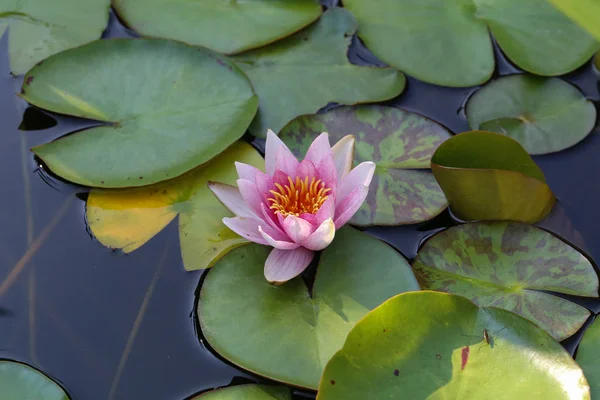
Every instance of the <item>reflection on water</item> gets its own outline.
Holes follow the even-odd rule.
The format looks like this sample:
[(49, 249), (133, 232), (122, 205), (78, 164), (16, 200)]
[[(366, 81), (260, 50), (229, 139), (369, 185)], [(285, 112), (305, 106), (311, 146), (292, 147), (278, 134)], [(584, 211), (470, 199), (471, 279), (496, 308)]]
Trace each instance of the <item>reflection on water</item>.
[[(35, 365), (58, 379), (75, 399), (182, 399), (196, 392), (227, 384), (233, 379), (256, 379), (222, 361), (198, 341), (192, 316), (196, 289), (201, 273), (184, 271), (179, 250), (177, 222), (173, 222), (141, 248), (128, 255), (107, 250), (87, 234), (84, 216), (83, 189), (60, 181), (40, 169), (28, 149), (94, 123), (60, 116), (53, 118), (38, 110), (33, 110), (13, 94), (19, 89), (20, 79), (9, 76), (5, 37), (0, 50), (0, 184), (0, 358), (16, 359)], [(561, 205), (560, 213), (547, 228), (570, 233), (585, 242), (585, 248), (595, 259), (600, 259), (600, 236), (596, 233), (600, 212), (597, 205), (600, 189), (594, 176), (600, 169), (600, 136), (594, 131), (585, 141), (558, 154), (536, 157)], [(442, 123), (455, 132), (469, 130), (461, 108), (474, 89), (439, 88), (410, 78), (407, 91), (399, 98), (388, 103), (421, 113)], [(434, 232), (454, 222), (444, 213), (433, 221), (417, 226), (393, 228), (373, 228), (368, 231), (392, 244), (409, 258), (414, 257), (419, 244)], [(597, 77), (590, 64), (567, 76), (568, 80), (580, 87), (590, 99), (598, 100)], [(105, 37), (122, 37), (130, 34), (113, 16)], [(371, 59), (368, 53), (358, 49), (351, 57), (358, 63)], [(498, 74), (514, 73), (514, 67), (500, 59)], [(599, 311), (598, 301), (587, 305)]]

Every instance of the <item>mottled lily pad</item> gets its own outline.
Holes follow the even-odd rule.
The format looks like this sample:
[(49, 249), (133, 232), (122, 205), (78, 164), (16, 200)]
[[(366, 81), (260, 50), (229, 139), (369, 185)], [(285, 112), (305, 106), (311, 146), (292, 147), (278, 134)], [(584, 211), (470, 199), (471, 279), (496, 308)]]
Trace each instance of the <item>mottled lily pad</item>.
[(159, 232), (179, 214), (179, 227), (181, 251), (185, 270), (191, 270), (209, 268), (220, 258), (232, 249), (248, 242), (227, 228), (222, 222), (222, 218), (231, 216), (230, 212), (217, 200), (207, 186), (209, 181), (217, 181), (234, 185), (238, 176), (233, 162), (240, 161), (260, 168), (264, 167), (264, 161), (258, 152), (245, 142), (238, 142), (209, 162), (177, 178), (146, 187), (108, 190), (102, 189), (95, 189), (90, 192), (87, 202), (86, 215), (90, 230), (101, 243), (108, 247), (120, 249), (126, 253), (132, 252), (144, 244)]
[(462, 220), (510, 220), (534, 223), (541, 220), (549, 214), (555, 204), (556, 200), (545, 180), (543, 173), (520, 144), (515, 140), (504, 135), (485, 131), (473, 131), (456, 135), (439, 146), (431, 160), (431, 167), (435, 177), (443, 190), (455, 215)]
[(132, 28), (143, 35), (171, 39), (208, 48), (221, 53), (231, 54), (265, 45), (296, 32), (318, 19), (322, 11), (318, 0), (269, 0), (235, 1), (205, 0), (201, 1), (157, 0), (113, 0), (114, 8), (123, 21)]
[(599, 47), (598, 43), (586, 32), (545, 0), (430, 0), (425, 2), (408, 0), (344, 0), (344, 6), (356, 16), (360, 27), (359, 35), (373, 53), (387, 63), (421, 80), (445, 86), (471, 86), (483, 83), (490, 78), (494, 70), (494, 52), (488, 29), (490, 30), (500, 47), (510, 60), (526, 71), (545, 76), (559, 75), (573, 70), (585, 63)]
[(529, 75), (514, 75), (501, 78), (485, 86), (471, 97), (467, 104), (466, 113), (471, 128), (497, 132), (511, 137), (516, 140), (531, 154), (543, 154), (559, 151), (572, 146), (585, 138), (594, 127), (596, 119), (596, 110), (592, 102), (586, 99), (578, 89), (558, 78), (542, 78)]
[(311, 296), (302, 279), (297, 278), (280, 286), (273, 286), (265, 280), (263, 270), (265, 261), (270, 251), (268, 247), (253, 244), (235, 250), (220, 260), (208, 274), (202, 285), (197, 309), (203, 336), (219, 354), (240, 367), (275, 380), (306, 388), (316, 389), (323, 369), (330, 357), (340, 348), (352, 326), (369, 311), (390, 297), (401, 292), (420, 289), (406, 260), (387, 244), (346, 226), (337, 232), (334, 241), (321, 255), (316, 277)]
[(0, 398), (8, 400), (69, 400), (69, 398), (62, 388), (48, 377), (40, 372), (24, 364), (5, 360), (0, 360)]
[(585, 375), (589, 382), (592, 398), (597, 399), (600, 395), (600, 320), (596, 319), (592, 325), (588, 327), (579, 345), (576, 355), (576, 360), (583, 370)]
[(520, 315), (534, 322), (558, 340), (566, 339), (576, 332), (591, 314), (587, 309), (555, 295), (550, 292), (598, 298), (598, 277), (591, 262), (577, 250), (546, 231), (528, 224), (501, 222), (463, 224), (450, 228), (430, 238), (420, 250), (413, 264), (413, 268), (421, 286), (425, 289), (448, 292), (461, 295), (481, 306), (492, 306), (502, 308)]
[(517, 399), (540, 400), (590, 400), (589, 386), (580, 368), (566, 351), (545, 332), (530, 322), (512, 313), (493, 307), (478, 307), (463, 297), (447, 294), (423, 291), (403, 294), (394, 297), (372, 311), (351, 330), (343, 347), (327, 364), (319, 385), (318, 400), (410, 399), (511, 400)]
[(255, 114), (258, 101), (247, 78), (231, 61), (211, 51), (164, 40), (118, 40), (99, 41), (55, 55), (28, 72), (24, 80), (21, 96), (31, 104), (50, 111), (102, 121), (102, 125), (69, 135), (33, 149), (54, 173), (70, 181), (92, 187), (123, 187), (148, 185), (178, 176), (209, 160), (224, 150), (243, 135)]
[(249, 384), (247, 385), (242, 385), (229, 387), (207, 392), (191, 399), (192, 400), (292, 400), (290, 390), (285, 387)]
[(286, 124), (297, 116), (313, 113), (330, 103), (351, 104), (381, 101), (395, 97), (401, 93), (405, 86), (405, 78), (402, 73), (392, 68), (361, 67), (350, 63), (347, 57), (347, 51), (357, 27), (354, 17), (347, 11), (341, 8), (334, 8), (325, 12), (318, 22), (306, 29), (288, 38), (267, 47), (247, 52), (233, 58), (250, 79), (260, 100), (259, 112), (249, 129), (255, 136), (264, 137), (268, 129), (278, 132)]
[(328, 132), (333, 143), (350, 133), (356, 137), (355, 164), (365, 161), (374, 161), (377, 166), (366, 201), (351, 221), (355, 225), (365, 226), (372, 225), (397, 225), (418, 223), (433, 218), (444, 210), (447, 206), (446, 198), (429, 169), (431, 157), (439, 145), (451, 135), (444, 127), (420, 115), (391, 107), (375, 105), (373, 106), (342, 107), (320, 114), (302, 116), (295, 119), (281, 131), (280, 137), (297, 156), (305, 154), (311, 142), (322, 132)]
[(9, 32), (9, 50), (11, 70), (14, 74), (23, 74), (37, 63), (52, 55), (67, 49), (82, 45), (100, 38), (108, 22), (110, 4), (110, 0), (63, 0), (41, 1), (0, 0), (0, 37), (8, 28)]

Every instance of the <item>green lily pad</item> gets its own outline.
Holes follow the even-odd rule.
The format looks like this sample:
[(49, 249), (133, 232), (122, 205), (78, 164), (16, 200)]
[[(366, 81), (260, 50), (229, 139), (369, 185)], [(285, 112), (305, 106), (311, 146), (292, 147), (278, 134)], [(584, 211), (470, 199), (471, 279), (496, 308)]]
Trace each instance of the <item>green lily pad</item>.
[(558, 340), (566, 339), (576, 332), (591, 314), (587, 309), (555, 295), (550, 292), (599, 298), (598, 290), (599, 286), (598, 277), (591, 262), (576, 249), (544, 230), (527, 224), (502, 222), (462, 224), (448, 229), (428, 240), (418, 253), (412, 267), (423, 289), (447, 292), (461, 295), (481, 306), (494, 306), (513, 312), (535, 323)]
[(0, 388), (2, 398), (8, 400), (68, 400), (69, 398), (62, 388), (48, 377), (40, 372), (26, 365), (16, 362), (4, 360), (0, 360)]
[(115, 10), (123, 21), (132, 28), (143, 35), (171, 39), (208, 48), (221, 53), (231, 54), (262, 46), (294, 33), (318, 19), (322, 11), (318, 0), (265, 0), (243, 1), (205, 1), (125, 0), (113, 0)]
[(549, 0), (554, 6), (596, 38), (596, 40), (600, 40), (600, 26), (598, 22), (600, 19), (600, 3), (595, 0)]
[(263, 269), (270, 248), (258, 245), (249, 245), (235, 250), (220, 260), (215, 268), (210, 271), (201, 287), (198, 314), (202, 331), (209, 344), (222, 356), (240, 367), (275, 380), (306, 388), (316, 389), (323, 369), (330, 357), (340, 348), (352, 326), (368, 312), (391, 296), (401, 292), (420, 289), (406, 260), (385, 243), (351, 228), (343, 228), (337, 232), (333, 243), (322, 253), (311, 295), (300, 277), (279, 286), (270, 285), (264, 278)]
[(0, 37), (9, 28), (9, 50), (11, 71), (15, 74), (23, 74), (37, 63), (52, 55), (67, 49), (79, 46), (100, 38), (107, 25), (111, 0), (63, 0), (41, 1), (0, 0)]
[(249, 384), (247, 385), (243, 385), (235, 386), (219, 389), (202, 394), (191, 399), (192, 400), (292, 400), (290, 390), (285, 387)]
[(122, 187), (147, 185), (178, 176), (209, 160), (221, 152), (243, 135), (256, 112), (257, 100), (250, 83), (241, 71), (226, 58), (210, 51), (164, 40), (100, 40), (56, 55), (29, 71), (25, 77), (21, 96), (31, 104), (54, 112), (98, 120), (106, 123), (32, 149), (54, 173), (70, 181), (93, 187)]
[(207, 186), (209, 181), (217, 181), (234, 185), (238, 176), (233, 163), (239, 161), (260, 168), (264, 167), (264, 161), (258, 152), (245, 142), (237, 142), (223, 153), (205, 164), (177, 178), (145, 187), (107, 190), (103, 189), (93, 189), (89, 195), (86, 207), (86, 217), (90, 230), (98, 240), (107, 247), (120, 249), (126, 253), (132, 252), (144, 244), (158, 233), (179, 214), (179, 230), (181, 251), (185, 270), (195, 270), (209, 268), (219, 259), (232, 249), (248, 242), (227, 228), (222, 222), (222, 218), (232, 215), (214, 196)]
[(594, 127), (596, 119), (596, 110), (592, 102), (586, 99), (578, 89), (558, 78), (542, 78), (529, 75), (514, 75), (499, 79), (485, 86), (471, 97), (466, 108), (467, 118), (472, 129), (478, 129), (500, 133), (511, 137), (516, 140), (531, 154), (544, 154), (559, 151), (572, 146), (585, 138)]
[(439, 145), (451, 135), (444, 127), (420, 115), (391, 107), (375, 105), (371, 106), (345, 107), (336, 108), (325, 113), (298, 117), (281, 130), (280, 137), (298, 157), (305, 154), (313, 140), (322, 132), (328, 132), (333, 144), (349, 133), (353, 134), (356, 140), (355, 155), (355, 164), (365, 161), (374, 161), (377, 166), (366, 201), (350, 222), (358, 226), (412, 224), (431, 219), (443, 211), (447, 206), (446, 198), (429, 170), (431, 157)]
[(284, 40), (267, 47), (247, 52), (233, 58), (238, 65), (249, 77), (260, 100), (259, 111), (249, 130), (255, 135), (263, 138), (269, 128), (277, 132), (295, 117), (306, 114), (312, 114), (329, 103), (352, 104), (381, 101), (393, 98), (400, 94), (405, 86), (405, 78), (402, 73), (392, 68), (362, 67), (349, 63), (347, 56), (347, 51), (357, 27), (356, 20), (349, 12), (341, 8), (334, 8), (325, 12), (318, 22), (306, 29)]
[(435, 177), (443, 190), (450, 204), (450, 208), (458, 218), (465, 220), (510, 220), (534, 223), (541, 220), (549, 214), (555, 204), (556, 200), (545, 180), (543, 173), (526, 151), (516, 140), (504, 135), (483, 131), (471, 131), (454, 136), (439, 146), (431, 160), (431, 167)]
[(591, 395), (594, 399), (600, 397), (600, 365), (598, 361), (600, 360), (600, 320), (596, 319), (592, 325), (587, 328), (577, 350), (576, 356), (576, 360), (583, 370), (590, 384)]
[(517, 399), (540, 400), (590, 400), (589, 386), (581, 370), (566, 351), (546, 333), (527, 320), (502, 309), (479, 307), (459, 296), (424, 291), (402, 294), (394, 297), (372, 311), (351, 330), (343, 347), (327, 364), (320, 383), (317, 400), (409, 399), (512, 400)]
[(595, 40), (585, 31), (544, 0), (435, 0), (424, 2), (405, 0), (344, 0), (344, 6), (356, 16), (360, 27), (359, 35), (372, 52), (387, 63), (421, 80), (445, 86), (471, 86), (481, 84), (490, 78), (494, 70), (494, 53), (488, 29), (492, 32), (501, 49), (520, 68), (538, 75), (559, 75), (575, 69), (585, 63), (599, 47)]

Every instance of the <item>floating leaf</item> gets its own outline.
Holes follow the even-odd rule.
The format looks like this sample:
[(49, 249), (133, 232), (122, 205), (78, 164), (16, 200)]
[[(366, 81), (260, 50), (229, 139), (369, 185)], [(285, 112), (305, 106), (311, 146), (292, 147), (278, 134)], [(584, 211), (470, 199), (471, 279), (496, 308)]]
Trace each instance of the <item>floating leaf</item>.
[(540, 400), (590, 400), (589, 387), (581, 370), (566, 351), (545, 332), (528, 321), (512, 313), (496, 308), (480, 308), (460, 296), (431, 292), (414, 292), (395, 296), (368, 314), (351, 330), (343, 347), (327, 364), (319, 385), (318, 400), (408, 399), (512, 400), (517, 399)]
[(466, 113), (471, 128), (497, 132), (511, 137), (516, 140), (531, 154), (543, 154), (559, 151), (572, 146), (585, 138), (594, 127), (596, 119), (596, 110), (591, 101), (587, 100), (579, 90), (558, 78), (542, 78), (529, 75), (514, 75), (499, 79), (487, 85), (473, 95), (467, 104)]
[(292, 400), (292, 399), (289, 389), (284, 387), (248, 384), (249, 385), (243, 385), (235, 386), (219, 389), (202, 394), (191, 399), (192, 400)]
[(233, 163), (238, 161), (259, 167), (264, 166), (264, 160), (249, 144), (238, 142), (209, 162), (177, 178), (146, 187), (109, 190), (95, 189), (90, 192), (87, 202), (86, 215), (90, 230), (101, 243), (111, 248), (117, 248), (129, 253), (140, 247), (160, 231), (180, 213), (179, 226), (181, 250), (185, 269), (190, 270), (209, 268), (221, 257), (232, 249), (248, 242), (227, 228), (222, 222), (222, 218), (231, 216), (230, 212), (217, 200), (207, 186), (208, 181), (217, 181), (234, 185), (238, 176)]
[(599, 47), (591, 36), (544, 0), (502, 0), (430, 0), (426, 2), (407, 0), (344, 0), (344, 6), (356, 16), (360, 27), (359, 35), (373, 53), (387, 63), (421, 80), (445, 86), (471, 86), (483, 83), (490, 78), (494, 70), (494, 53), (488, 30), (490, 29), (503, 52), (522, 69), (540, 75), (559, 75), (575, 69), (587, 61)]
[(596, 38), (596, 40), (600, 40), (600, 26), (598, 22), (600, 19), (600, 3), (595, 0), (549, 0), (554, 6)]
[(405, 78), (403, 74), (392, 68), (361, 67), (350, 63), (347, 58), (347, 52), (351, 39), (357, 28), (356, 21), (349, 12), (341, 8), (333, 8), (324, 13), (320, 20), (309, 28), (273, 45), (237, 56), (233, 58), (249, 77), (260, 99), (260, 105), (258, 113), (250, 128), (253, 134), (264, 137), (268, 128), (277, 132), (296, 116), (313, 113), (329, 103), (351, 104), (380, 101), (392, 98), (401, 93), (405, 86)]
[(106, 124), (69, 135), (33, 149), (52, 171), (65, 179), (88, 186), (101, 187), (143, 186), (178, 176), (209, 160), (221, 152), (244, 134), (257, 109), (257, 99), (248, 80), (238, 68), (224, 57), (207, 50), (162, 40), (119, 40), (99, 41), (55, 55), (27, 73), (22, 90), (22, 97), (33, 105), (55, 112), (102, 121)]
[(443, 193), (429, 170), (431, 157), (438, 146), (445, 140), (450, 137), (450, 133), (440, 125), (422, 116), (392, 107), (375, 106), (339, 107), (325, 113), (298, 117), (281, 130), (280, 137), (298, 157), (305, 154), (313, 140), (322, 132), (328, 132), (333, 144), (350, 133), (356, 137), (355, 164), (365, 161), (374, 161), (377, 167), (366, 201), (351, 222), (356, 225), (364, 226), (373, 225), (397, 225), (417, 223), (433, 218), (448, 206)]
[(464, 220), (510, 220), (528, 222), (537, 222), (549, 214), (556, 200), (545, 180), (543, 173), (519, 143), (513, 139), (503, 135), (484, 131), (471, 131), (454, 136), (440, 145), (432, 158), (431, 165), (434, 175), (444, 192), (455, 215)]
[(268, 44), (297, 31), (317, 20), (321, 14), (321, 6), (317, 0), (269, 0), (239, 1), (194, 1), (190, 2), (157, 0), (113, 0), (114, 8), (124, 22), (143, 35), (178, 40), (189, 44), (202, 46), (222, 53), (231, 54)]
[(270, 249), (259, 245), (251, 245), (235, 250), (219, 261), (218, 265), (207, 276), (201, 288), (198, 312), (202, 332), (210, 345), (222, 356), (243, 368), (275, 380), (316, 390), (323, 368), (331, 356), (339, 349), (351, 327), (369, 311), (391, 296), (401, 292), (420, 289), (406, 260), (385, 243), (351, 228), (344, 228), (336, 232), (336, 239), (322, 254), (311, 296), (300, 277), (280, 286), (271, 285), (265, 280), (263, 272), (264, 264)]
[(16, 362), (4, 360), (0, 360), (0, 389), (2, 398), (8, 400), (69, 400), (68, 396), (59, 385), (40, 372), (26, 365)]
[(0, 2), (0, 37), (8, 28), (9, 32), (9, 50), (11, 70), (14, 74), (23, 74), (37, 63), (52, 55), (67, 49), (82, 45), (100, 38), (108, 22), (110, 4), (110, 0), (65, 0), (39, 1), (4, 0)]
[(576, 360), (583, 370), (585, 375), (590, 383), (590, 387), (592, 398), (596, 399), (600, 394), (600, 365), (598, 361), (600, 360), (600, 320), (596, 319), (592, 325), (588, 327), (579, 345), (576, 356)]
[(598, 277), (591, 262), (574, 248), (542, 229), (527, 224), (501, 222), (483, 223), (457, 225), (440, 233), (427, 241), (418, 253), (412, 267), (423, 289), (448, 292), (461, 295), (481, 306), (492, 306), (502, 308), (520, 315), (534, 322), (558, 340), (566, 339), (576, 332), (591, 314), (587, 309), (549, 292), (592, 297), (598, 297)]

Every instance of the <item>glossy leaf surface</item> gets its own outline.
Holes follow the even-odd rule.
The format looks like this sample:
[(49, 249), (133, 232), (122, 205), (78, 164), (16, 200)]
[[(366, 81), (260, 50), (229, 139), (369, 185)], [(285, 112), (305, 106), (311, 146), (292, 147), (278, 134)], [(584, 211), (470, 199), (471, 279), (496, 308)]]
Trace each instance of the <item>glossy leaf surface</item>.
[(24, 364), (19, 363), (6, 360), (0, 360), (0, 392), (3, 399), (9, 400), (70, 400), (61, 387), (44, 374)]

